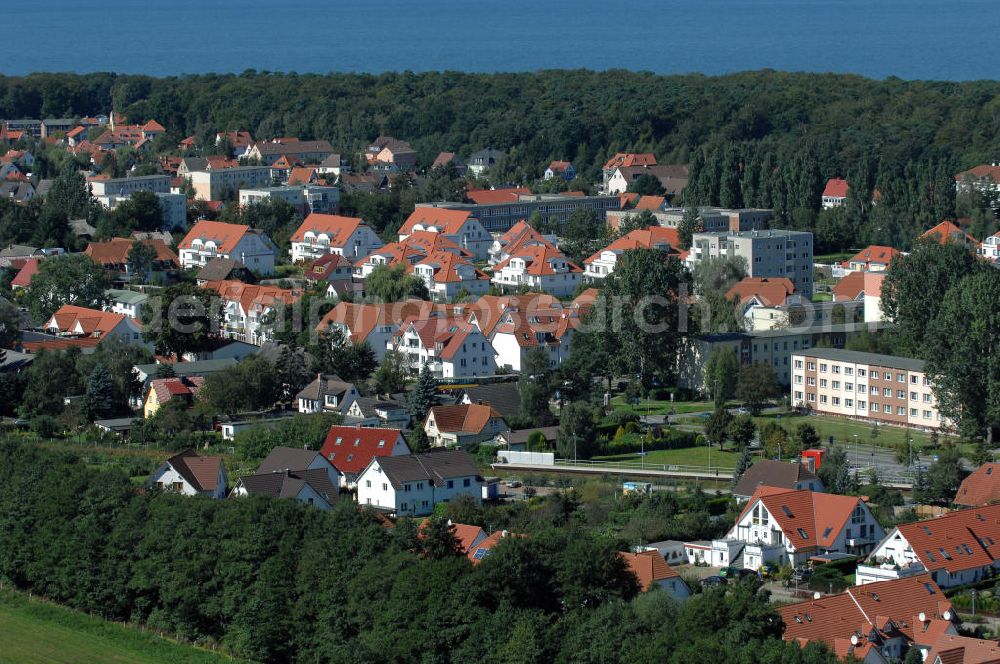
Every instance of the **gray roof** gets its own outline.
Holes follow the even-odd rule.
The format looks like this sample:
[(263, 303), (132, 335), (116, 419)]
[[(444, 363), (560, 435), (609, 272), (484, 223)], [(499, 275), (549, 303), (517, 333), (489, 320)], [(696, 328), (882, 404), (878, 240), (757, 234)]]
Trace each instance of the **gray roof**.
[(88, 236), (93, 237), (96, 233), (96, 228), (88, 223), (86, 219), (73, 219), (68, 222), (71, 230), (77, 237)]
[(755, 463), (742, 475), (733, 492), (736, 496), (751, 496), (759, 485), (763, 485), (788, 489), (794, 489), (799, 482), (818, 481), (817, 477), (803, 464), (776, 461), (772, 460), (760, 460)]
[(377, 462), (394, 487), (400, 487), (403, 483), (417, 481), (430, 481), (440, 487), (446, 480), (458, 477), (479, 476), (478, 468), (473, 457), (465, 451), (457, 450), (444, 450), (421, 454), (375, 457), (371, 463)]
[(549, 442), (557, 439), (560, 427), (558, 426), (550, 426), (548, 427), (538, 427), (514, 430), (502, 434), (503, 438), (508, 441), (508, 445), (519, 444), (525, 444), (533, 432), (541, 432)]
[(35, 357), (35, 354), (25, 353), (4, 348), (3, 353), (4, 357), (0, 362), (0, 372), (14, 371), (18, 371), (22, 368), (31, 363)]
[(826, 348), (815, 348), (800, 351), (794, 354), (835, 361), (862, 364), (868, 364), (883, 367), (918, 372), (923, 372), (926, 363), (922, 360), (898, 356), (885, 355), (865, 352)]
[(135, 291), (116, 289), (107, 289), (104, 294), (111, 300), (128, 304), (137, 304), (145, 302), (149, 299), (149, 295)]
[(208, 164), (208, 159), (200, 157), (186, 157), (181, 160), (181, 162), (188, 171), (201, 171), (205, 170)]
[(475, 404), (480, 403), (492, 406), (506, 418), (519, 416), (521, 407), (519, 390), (516, 382), (506, 382), (467, 387), (463, 391), (463, 396), (467, 396), (470, 403)]
[(304, 485), (308, 485), (332, 505), (337, 499), (339, 495), (339, 489), (330, 482), (327, 471), (323, 469), (262, 473), (241, 478), (240, 482), (249, 495), (265, 495), (277, 498), (294, 498), (300, 493)]
[(199, 271), (195, 279), (207, 281), (218, 281), (227, 279), (234, 270), (243, 269), (247, 269), (241, 261), (235, 259), (219, 258), (213, 258), (206, 263)]
[[(198, 376), (223, 370), (233, 365), (237, 364), (237, 360), (230, 358), (225, 359), (184, 362), (180, 362), (170, 365), (177, 376)], [(142, 374), (147, 376), (152, 376), (161, 365), (156, 363), (137, 365), (134, 368)]]
[(0, 257), (26, 257), (30, 256), (41, 255), (40, 249), (34, 247), (23, 245), (12, 244), (7, 247), (0, 250)]
[(320, 166), (329, 167), (340, 167), (342, 163), (341, 155), (334, 153), (325, 158), (320, 164)]
[(360, 397), (354, 400), (358, 405), (364, 417), (379, 417), (377, 409), (390, 410), (406, 409), (406, 404), (401, 402), (372, 397)]
[(36, 186), (36, 195), (43, 197), (47, 195), (52, 186), (54, 182), (54, 179), (45, 178), (40, 180), (39, 180)]
[(93, 422), (96, 426), (111, 430), (122, 430), (131, 428), (133, 424), (141, 419), (137, 417), (124, 417), (122, 418), (115, 418), (96, 420)]
[(257, 470), (257, 474), (269, 473), (288, 470), (295, 471), (307, 469), (317, 456), (323, 458), (318, 451), (279, 446), (274, 448), (262, 462)]
[(321, 374), (298, 393), (297, 399), (322, 400), (327, 395), (342, 395), (351, 389), (353, 385), (344, 381), (338, 376), (331, 374)]
[(261, 155), (294, 155), (307, 153), (327, 152), (331, 154), (334, 150), (329, 141), (323, 140), (317, 141), (300, 141), (293, 143), (279, 143), (259, 142), (255, 146)]

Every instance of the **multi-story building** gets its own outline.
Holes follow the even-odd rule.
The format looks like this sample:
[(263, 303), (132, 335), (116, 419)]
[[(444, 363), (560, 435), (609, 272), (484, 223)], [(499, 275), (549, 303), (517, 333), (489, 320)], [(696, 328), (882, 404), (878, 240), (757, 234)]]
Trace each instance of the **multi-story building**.
[(617, 196), (583, 196), (570, 193), (556, 194), (518, 194), (514, 200), (482, 204), (449, 202), (417, 203), (416, 212), (429, 207), (468, 212), (470, 216), (478, 220), (486, 230), (492, 233), (503, 233), (510, 229), (519, 221), (531, 218), (537, 211), (544, 223), (556, 223), (560, 225), (577, 209), (589, 209), (595, 212), (600, 220), (604, 220), (607, 211), (620, 209), (621, 199)]
[(239, 191), (246, 188), (257, 188), (270, 186), (272, 182), (271, 168), (264, 166), (237, 166), (237, 167), (195, 171), (191, 171), (187, 176), (194, 191), (194, 198), (201, 200), (220, 200), (225, 196)]
[(460, 293), (464, 292), (473, 297), (478, 297), (487, 293), (491, 284), (489, 276), (480, 270), (470, 261), (457, 253), (445, 250), (441, 250), (427, 256), (412, 266), (411, 272), (423, 280), (434, 300), (438, 301), (449, 302)]
[(277, 246), (262, 232), (245, 225), (203, 220), (195, 224), (178, 246), (182, 268), (202, 267), (209, 261), (215, 258), (221, 258), (239, 260), (246, 267), (262, 275), (273, 274)]
[[(703, 232), (749, 231), (766, 229), (773, 218), (773, 210), (752, 208), (734, 209), (711, 207), (698, 207), (698, 214)], [(671, 207), (664, 210), (650, 210), (661, 226), (675, 228), (679, 226), (685, 215), (687, 209), (680, 207)], [(639, 210), (628, 209), (607, 212), (608, 224), (617, 228), (625, 217), (638, 214)]]
[(796, 292), (810, 299), (813, 292), (813, 234), (808, 232), (784, 230), (751, 231), (698, 233), (694, 234), (690, 253), (687, 260), (692, 269), (701, 260), (723, 256), (731, 257), (739, 256), (745, 259), (750, 277), (786, 277), (794, 283)]
[(150, 175), (146, 176), (119, 178), (111, 178), (107, 179), (97, 178), (90, 179), (88, 183), (92, 194), (97, 200), (106, 206), (111, 207), (109, 200), (113, 198), (121, 199), (130, 197), (134, 193), (145, 191), (155, 193), (170, 194), (170, 177), (165, 175)]
[(345, 257), (353, 262), (367, 256), (374, 250), (383, 246), (382, 241), (371, 227), (360, 218), (314, 213), (306, 218), (291, 237), (290, 255), (293, 262), (313, 260), (328, 254), (337, 254)]
[(432, 513), (436, 505), (459, 496), (467, 496), (477, 504), (482, 500), (483, 479), (479, 474), (474, 458), (466, 452), (459, 450), (446, 450), (426, 454), (387, 456), (375, 456), (360, 474), (357, 481), (358, 504), (400, 515), (424, 515)]
[(225, 337), (259, 346), (273, 340), (273, 325), (267, 323), (269, 315), (284, 304), (290, 304), (298, 300), (303, 293), (299, 290), (290, 290), (268, 285), (253, 285), (235, 281), (222, 281), (218, 282), (207, 282), (204, 287), (219, 293), (223, 307), (223, 316), (221, 332)]
[(270, 166), (283, 157), (296, 160), (305, 164), (313, 163), (318, 164), (336, 152), (327, 140), (309, 141), (303, 141), (296, 139), (281, 138), (258, 142), (248, 149), (244, 156), (249, 159), (257, 160), (265, 166)]
[(449, 240), (468, 252), (477, 259), (486, 259), (493, 238), (469, 210), (418, 205), (398, 231), (398, 236), (401, 243), (418, 231), (426, 231), (434, 233), (440, 233)]
[(793, 375), (790, 395), (793, 406), (824, 414), (839, 415), (862, 420), (929, 429), (948, 428), (950, 422), (939, 413), (932, 386), (925, 373), (923, 361), (909, 358), (826, 348), (792, 354)]
[(619, 168), (629, 168), (639, 166), (655, 166), (657, 163), (654, 153), (615, 153), (602, 167), (602, 186), (601, 191), (605, 193), (610, 193), (610, 180)]
[(301, 185), (291, 185), (250, 189), (242, 189), (239, 194), (239, 205), (245, 206), (273, 200), (283, 200), (293, 206), (301, 214), (319, 213), (328, 214), (336, 213), (339, 208), (340, 195), (338, 187), (307, 184)]
[(400, 352), (413, 372), (419, 371), (426, 365), (435, 377), (444, 378), (491, 376), (496, 372), (495, 349), (477, 325), (468, 322), (462, 317), (417, 316), (406, 319), (387, 344), (385, 349)]
[(680, 253), (678, 231), (674, 228), (666, 228), (658, 226), (652, 226), (645, 229), (639, 229), (630, 232), (584, 260), (585, 276), (588, 280), (602, 280), (612, 273), (619, 257), (623, 252), (636, 249), (654, 249), (667, 253)]
[(36, 137), (41, 137), (42, 133), (42, 121), (35, 119), (21, 119), (17, 120), (7, 120), (3, 122), (4, 128), (7, 132), (21, 132), (28, 135)]
[(984, 258), (993, 263), (1000, 264), (1000, 232), (988, 237), (981, 243), (979, 253)]
[(522, 287), (560, 297), (567, 297), (573, 294), (583, 275), (583, 269), (573, 263), (558, 250), (546, 245), (536, 245), (512, 255), (506, 260), (496, 264), (493, 268), (492, 282), (498, 286), (515, 289)]
[[(180, 193), (171, 193), (153, 192), (158, 200), (162, 216), (162, 223), (161, 230), (169, 231), (187, 228), (187, 199), (185, 195)], [(98, 197), (98, 201), (110, 209), (114, 209), (131, 196), (108, 195)]]

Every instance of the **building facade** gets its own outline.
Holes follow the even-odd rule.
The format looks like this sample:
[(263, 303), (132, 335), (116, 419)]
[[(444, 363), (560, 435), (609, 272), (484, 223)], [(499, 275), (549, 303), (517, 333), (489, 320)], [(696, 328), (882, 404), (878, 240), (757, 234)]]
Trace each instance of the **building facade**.
[(761, 231), (750, 231), (699, 233), (694, 234), (688, 260), (691, 267), (703, 260), (724, 256), (730, 257), (739, 256), (745, 259), (750, 277), (786, 277), (794, 283), (796, 292), (808, 298), (812, 296), (814, 286), (813, 279), (813, 234), (808, 232), (781, 230), (765, 230)]
[(270, 186), (272, 182), (271, 168), (262, 166), (240, 166), (215, 170), (193, 171), (187, 175), (194, 191), (194, 198), (201, 200), (220, 200), (228, 193), (234, 193), (246, 188), (257, 188)]

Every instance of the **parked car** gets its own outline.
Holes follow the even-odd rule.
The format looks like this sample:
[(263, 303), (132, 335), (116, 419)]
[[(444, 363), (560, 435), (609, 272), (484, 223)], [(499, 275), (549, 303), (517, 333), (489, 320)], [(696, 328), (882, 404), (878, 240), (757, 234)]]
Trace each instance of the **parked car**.
[(727, 580), (721, 576), (713, 575), (701, 579), (700, 583), (703, 588), (720, 586), (726, 584)]
[(792, 583), (806, 583), (812, 576), (813, 570), (809, 568), (796, 568), (793, 572), (791, 579)]
[(742, 581), (748, 578), (760, 578), (760, 574), (756, 571), (749, 569), (738, 569), (736, 575), (739, 580)]

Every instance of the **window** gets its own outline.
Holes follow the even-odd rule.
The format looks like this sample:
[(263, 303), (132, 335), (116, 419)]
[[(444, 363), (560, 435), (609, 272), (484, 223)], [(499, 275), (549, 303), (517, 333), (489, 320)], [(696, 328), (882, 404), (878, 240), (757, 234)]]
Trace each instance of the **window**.
[(835, 407), (840, 405), (840, 398), (838, 397), (832, 397), (832, 403)]
[(805, 530), (801, 528), (797, 528), (797, 532), (800, 538), (804, 539), (808, 539), (808, 536)]
[(179, 492), (183, 490), (183, 482), (177, 481), (179, 482), (173, 482), (172, 485), (173, 490), (177, 491)]
[(918, 377), (915, 375), (911, 375), (910, 378), (910, 383), (915, 385), (918, 384)]
[(797, 374), (794, 378), (794, 380), (795, 384), (799, 384), (800, 385), (803, 383), (802, 376), (798, 375)]
[(827, 379), (820, 379), (819, 384), (820, 388), (825, 388), (829, 385)]
[(913, 417), (917, 417), (918, 415), (918, 409), (914, 408), (910, 408), (910, 416)]
[(890, 388), (883, 388), (883, 396), (886, 397), (892, 397), (892, 389)]
[(814, 393), (811, 393), (807, 394), (807, 400), (810, 402), (815, 402), (816, 400), (816, 396)]
[(845, 382), (844, 385), (844, 390), (848, 392), (852, 392), (853, 390), (853, 383), (849, 383)]
[(820, 395), (820, 402), (821, 404), (825, 404), (828, 402), (827, 395)]
[(410, 484), (405, 484), (404, 487), (404, 492), (410, 492), (412, 487), (411, 486)]
[(870, 408), (872, 412), (879, 412), (879, 404), (875, 402), (872, 402)]
[(844, 370), (844, 374), (848, 376), (852, 376), (854, 372), (854, 371), (853, 367), (845, 367)]
[(861, 369), (859, 368), (857, 373), (858, 377), (865, 377), (867, 372), (865, 369)]
[(931, 416), (931, 411), (925, 409), (922, 413), (923, 418), (926, 419), (931, 419), (932, 415)]
[(892, 412), (892, 406), (889, 404), (884, 404), (883, 407), (883, 412), (889, 414), (893, 413)]
[(915, 392), (910, 392), (910, 400), (913, 401), (917, 401), (918, 399), (918, 394)]
[(923, 395), (923, 402), (926, 403), (931, 403), (932, 398), (931, 394), (927, 393)]
[(857, 401), (857, 406), (859, 410), (866, 410), (867, 406), (865, 401)]
[(896, 410), (896, 414), (900, 416), (905, 416), (907, 410), (903, 407), (897, 407)]
[(906, 395), (905, 391), (901, 390), (897, 390), (896, 395), (897, 399), (905, 399)]
[(816, 367), (816, 364), (813, 362), (809, 362), (808, 365), (808, 369), (812, 371), (815, 371)]
[(870, 393), (873, 395), (879, 395), (879, 388), (875, 386), (872, 386), (871, 389)]
[(851, 399), (845, 399), (845, 407), (849, 408), (853, 408), (854, 404), (853, 400)]
[(821, 363), (820, 366), (820, 372), (824, 372), (823, 373), (827, 372), (827, 367), (828, 365), (824, 363)]
[(800, 360), (795, 360), (794, 363), (794, 367), (800, 370), (803, 366), (803, 362)]
[(471, 483), (471, 482), (470, 478), (467, 478), (463, 479), (463, 486), (466, 487), (470, 487)]
[(797, 391), (794, 393), (795, 397), (793, 397), (797, 400), (801, 401), (803, 397), (802, 398), (802, 393), (801, 391)]
[(423, 490), (423, 482), (419, 482), (416, 484), (416, 488), (418, 491)]
[(833, 365), (832, 368), (832, 372), (839, 375), (841, 372), (841, 367), (838, 365)]
[(835, 389), (840, 389), (842, 383), (838, 380), (834, 380), (833, 382), (832, 380), (832, 388)]
[(388, 489), (388, 485), (387, 483), (383, 483), (382, 485), (382, 489), (383, 491), (387, 491)]
[(816, 381), (815, 377), (809, 377), (808, 380), (808, 385), (812, 386), (816, 386)]
[(448, 489), (452, 489), (454, 488), (454, 484), (453, 480), (448, 480), (447, 483), (447, 487)]

